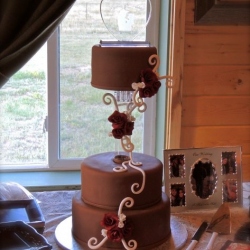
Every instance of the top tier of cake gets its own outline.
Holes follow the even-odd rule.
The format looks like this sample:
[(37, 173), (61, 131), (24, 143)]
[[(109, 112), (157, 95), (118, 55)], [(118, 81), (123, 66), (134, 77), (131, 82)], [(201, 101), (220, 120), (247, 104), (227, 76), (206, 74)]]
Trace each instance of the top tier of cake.
[(133, 90), (131, 86), (132, 82), (140, 82), (140, 74), (142, 70), (149, 68), (153, 68), (153, 66), (149, 64), (149, 57), (157, 54), (157, 49), (154, 47), (130, 47), (132, 46), (124, 47), (120, 46), (116, 47), (103, 47), (99, 45), (92, 46), (92, 60), (91, 64), (92, 70), (92, 74), (91, 85), (96, 88), (108, 90), (127, 91), (131, 91)]
[(138, 162), (142, 162), (142, 166), (138, 167), (144, 171), (145, 175), (145, 186), (143, 191), (138, 194), (134, 194), (131, 189), (133, 184), (138, 183), (138, 188), (135, 188), (135, 191), (139, 190), (142, 185), (143, 179), (142, 172), (139, 171), (130, 167), (124, 172), (115, 172), (112, 170), (120, 165), (113, 162), (115, 154), (114, 152), (108, 152), (95, 155), (85, 158), (81, 165), (81, 199), (87, 204), (102, 208), (111, 209), (117, 209), (120, 203), (125, 197), (129, 197), (133, 198), (135, 202), (133, 208), (134, 209), (140, 209), (154, 205), (162, 199), (162, 182), (163, 166), (160, 160), (154, 157), (139, 153), (133, 153), (134, 160)]

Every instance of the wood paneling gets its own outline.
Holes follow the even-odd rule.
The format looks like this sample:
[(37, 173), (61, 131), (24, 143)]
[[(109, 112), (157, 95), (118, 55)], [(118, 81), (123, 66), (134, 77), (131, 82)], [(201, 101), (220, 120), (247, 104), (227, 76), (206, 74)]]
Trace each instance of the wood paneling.
[(235, 96), (231, 97), (217, 96), (212, 97), (210, 96), (202, 96), (194, 98), (190, 96), (191, 97), (184, 97), (182, 104), (182, 126), (243, 126), (250, 125), (250, 96)]
[[(195, 0), (183, 0), (186, 2), (185, 9), (185, 29), (183, 33), (178, 35), (184, 40), (184, 51), (183, 62), (179, 61), (179, 65), (174, 65), (179, 71), (182, 78), (181, 84), (174, 86), (172, 98), (172, 107), (171, 111), (178, 117), (181, 112), (180, 148), (225, 146), (242, 146), (242, 153), (243, 181), (250, 181), (250, 26), (225, 25), (194, 25), (194, 18)], [(184, 13), (182, 9), (177, 11), (176, 16), (180, 13)], [(180, 20), (177, 30), (181, 30), (179, 26), (183, 23)], [(182, 110), (174, 109), (176, 104)], [(174, 133), (170, 137), (176, 137)], [(172, 126), (177, 125), (174, 122)]]
[(185, 81), (190, 84), (183, 84), (183, 93), (186, 96), (213, 96), (222, 95), (229, 96), (248, 95), (250, 92), (249, 75), (250, 69), (250, 65), (213, 65), (185, 65), (183, 76), (184, 74)]
[(248, 33), (246, 34), (244, 33), (240, 35), (240, 37), (230, 33), (226, 34), (205, 34), (202, 33), (198, 34), (186, 34), (185, 37), (184, 60), (184, 64), (197, 64), (202, 65), (206, 64), (215, 65), (250, 65), (250, 38)]
[(242, 146), (242, 151), (245, 155), (250, 154), (250, 126), (241, 127), (219, 126), (218, 127), (214, 126), (213, 127), (209, 126), (205, 126), (203, 127), (182, 127), (181, 135), (182, 133), (181, 142), (181, 148), (195, 147), (200, 148), (205, 147), (226, 146), (224, 145), (231, 146)]

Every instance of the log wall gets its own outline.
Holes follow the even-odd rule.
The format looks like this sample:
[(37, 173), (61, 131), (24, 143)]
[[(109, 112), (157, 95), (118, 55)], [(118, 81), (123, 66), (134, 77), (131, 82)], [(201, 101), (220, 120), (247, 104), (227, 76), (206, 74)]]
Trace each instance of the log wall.
[[(173, 117), (179, 116), (174, 112), (180, 112), (181, 122), (179, 126), (180, 130), (180, 140), (179, 145), (172, 143), (172, 147), (180, 146), (180, 148), (225, 146), (242, 146), (242, 155), (243, 181), (250, 181), (250, 25), (214, 25), (206, 24), (198, 25), (194, 23), (194, 18), (195, 0), (185, 0), (185, 4), (179, 4), (177, 13), (182, 13), (181, 8), (185, 7), (185, 13), (179, 21), (185, 26), (183, 36), (184, 45), (183, 52), (183, 61), (179, 68), (184, 68), (179, 76), (181, 84), (176, 85), (177, 89), (173, 89), (173, 93), (182, 93), (177, 96), (172, 95), (172, 103), (177, 103), (181, 107), (180, 111), (176, 110), (172, 107), (172, 126), (178, 126)], [(172, 142), (175, 135), (171, 134)]]

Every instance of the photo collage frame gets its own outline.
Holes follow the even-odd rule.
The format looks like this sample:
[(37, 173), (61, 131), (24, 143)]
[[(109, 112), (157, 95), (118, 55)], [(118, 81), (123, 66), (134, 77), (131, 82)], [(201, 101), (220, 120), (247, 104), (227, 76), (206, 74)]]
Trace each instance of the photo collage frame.
[(169, 196), (171, 204), (171, 211), (179, 211), (192, 209), (211, 208), (217, 208), (222, 204), (226, 202), (233, 206), (237, 206), (242, 205), (242, 183), (241, 146), (229, 146), (227, 147), (201, 148), (179, 149), (168, 149), (164, 150), (164, 170), (165, 192)]

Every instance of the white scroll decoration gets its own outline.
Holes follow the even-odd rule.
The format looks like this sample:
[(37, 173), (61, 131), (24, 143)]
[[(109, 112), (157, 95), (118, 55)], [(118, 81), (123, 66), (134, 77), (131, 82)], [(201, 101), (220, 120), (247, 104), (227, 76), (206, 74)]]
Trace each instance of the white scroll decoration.
[(91, 249), (97, 249), (101, 247), (108, 239), (108, 238), (106, 235), (104, 239), (103, 237), (103, 239), (98, 245), (97, 243), (97, 239), (94, 237), (90, 238), (88, 241), (88, 247)]
[[(146, 111), (147, 107), (146, 103), (144, 102), (144, 98), (140, 97), (139, 92), (140, 89), (146, 86), (144, 82), (140, 82), (131, 84), (133, 91), (132, 98), (121, 98), (117, 94), (117, 98), (110, 93), (106, 93), (103, 97), (103, 102), (107, 105), (113, 104), (115, 110), (121, 113), (119, 109), (123, 107), (124, 110), (123, 113), (126, 114), (128, 121), (133, 122), (135, 121), (135, 117), (131, 113), (136, 109), (142, 113)], [(146, 181), (146, 176), (144, 170), (139, 166), (143, 166), (141, 162), (134, 162), (132, 153), (134, 149), (134, 145), (131, 140), (131, 136), (125, 135), (121, 139), (121, 145), (124, 151), (129, 153), (130, 160), (125, 161), (119, 166), (114, 167), (113, 170), (115, 172), (124, 172), (128, 170), (128, 166), (136, 170), (141, 172), (142, 176), (142, 181), (141, 186), (139, 183), (135, 183), (131, 186), (131, 190), (133, 194), (140, 194), (144, 190)], [(166, 79), (166, 85), (168, 88), (172, 88), (174, 84), (174, 78), (168, 75), (164, 76), (160, 76), (157, 72), (160, 64), (160, 60), (158, 55), (154, 54), (155, 55), (150, 56), (148, 61), (151, 66), (154, 66), (152, 70), (156, 75), (159, 81), (160, 80)], [(128, 207), (132, 207), (134, 203), (133, 199), (129, 197), (123, 199), (120, 204), (118, 212), (119, 222), (119, 227), (123, 228), (126, 217), (122, 212), (122, 209), (124, 205)], [(106, 229), (102, 229), (102, 234), (104, 237), (102, 241), (97, 245), (97, 239), (93, 237), (88, 242), (88, 246), (92, 249), (96, 249), (100, 247), (105, 243), (108, 238)], [(137, 243), (135, 240), (131, 240), (127, 243), (123, 238), (121, 241), (123, 245), (126, 250), (135, 250), (137, 247)], [(111, 131), (108, 135), (113, 136)]]
[(110, 93), (106, 93), (105, 95), (104, 93), (103, 100), (103, 101), (106, 105), (110, 105), (112, 102), (112, 100), (115, 107), (115, 110), (119, 110), (116, 98)]
[(121, 166), (114, 167), (113, 170), (115, 172), (123, 172), (127, 171), (127, 166), (122, 164)]
[[(124, 205), (129, 208), (133, 206), (134, 205), (134, 201), (133, 198), (129, 197), (125, 197), (120, 204), (118, 212), (119, 222), (120, 220), (119, 224), (122, 228), (124, 226), (123, 222), (126, 218), (126, 216), (122, 213), (122, 209)], [(126, 241), (123, 239), (122, 238), (122, 243), (125, 249), (128, 250), (135, 250), (137, 247), (137, 242), (134, 240), (130, 240), (127, 245)]]
[(128, 250), (135, 250), (137, 247), (137, 242), (134, 240), (130, 240), (127, 245), (126, 241), (123, 239), (122, 238), (122, 243), (125, 249)]
[(166, 79), (166, 84), (168, 88), (172, 88), (174, 85), (174, 77), (169, 75), (161, 76), (158, 75), (157, 71), (159, 67), (160, 63), (160, 59), (158, 55), (154, 54), (149, 57), (149, 64), (151, 65), (155, 65), (154, 69), (153, 67), (153, 72), (155, 72), (158, 78), (158, 80), (161, 80)]
[(137, 191), (134, 189), (138, 189), (140, 187), (139, 183), (134, 183), (131, 187), (131, 189), (132, 193), (136, 194), (140, 194), (144, 189), (146, 181), (146, 176), (144, 170), (143, 170), (140, 168), (134, 165), (133, 165), (131, 161), (128, 162), (130, 167), (135, 169), (141, 172), (143, 177), (142, 184), (141, 183), (141, 188)]
[[(140, 112), (142, 113), (146, 111), (147, 107), (146, 103), (145, 103), (143, 98), (140, 97), (138, 93), (140, 88), (144, 88), (146, 83), (142, 82), (137, 82), (139, 83), (132, 83), (132, 89), (134, 90), (131, 101), (118, 103), (117, 98), (116, 100), (115, 96), (110, 93), (106, 93), (103, 97), (103, 101), (106, 105), (110, 105), (112, 102), (114, 105), (115, 110), (119, 111), (120, 108), (125, 106), (125, 110), (123, 112), (126, 114), (129, 121), (135, 121), (135, 119), (132, 115), (132, 112), (136, 109)], [(152, 70), (157, 76), (158, 80), (166, 79), (167, 83), (167, 87), (172, 88), (174, 84), (173, 83), (173, 77), (168, 75), (164, 76), (159, 76), (157, 72), (158, 69), (160, 64), (160, 59), (158, 55), (154, 54), (150, 56), (148, 61), (151, 66), (154, 66)], [(130, 136), (124, 136), (121, 140), (121, 145), (124, 151), (127, 152), (133, 152), (134, 148), (134, 144), (131, 141)], [(110, 136), (112, 136), (112, 133), (109, 133)]]
[[(130, 208), (134, 205), (134, 201), (133, 198), (129, 197), (125, 197), (121, 202), (119, 206), (118, 213), (117, 213), (119, 220), (118, 226), (119, 228), (123, 228), (124, 226), (124, 222), (126, 219), (126, 215), (122, 213), (123, 206)], [(106, 229), (102, 229), (101, 233), (103, 237), (104, 237), (100, 243), (98, 243), (98, 240), (94, 237), (90, 238), (88, 241), (88, 247), (91, 249), (97, 249), (99, 248), (108, 240), (107, 231)], [(126, 250), (135, 250), (137, 247), (137, 242), (134, 240), (129, 240), (128, 245), (124, 239), (123, 237), (121, 240), (121, 241), (123, 245)]]

